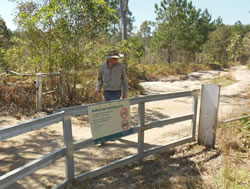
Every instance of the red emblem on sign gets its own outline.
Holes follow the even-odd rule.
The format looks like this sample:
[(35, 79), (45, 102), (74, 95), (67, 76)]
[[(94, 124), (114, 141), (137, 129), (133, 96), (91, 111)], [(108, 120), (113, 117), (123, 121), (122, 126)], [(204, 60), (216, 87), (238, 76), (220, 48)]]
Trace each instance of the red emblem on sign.
[(128, 130), (129, 126), (129, 124), (128, 120), (122, 120), (121, 125), (122, 129), (124, 130)]
[(122, 108), (120, 112), (120, 116), (124, 119), (127, 118), (128, 114), (128, 109), (126, 108)]

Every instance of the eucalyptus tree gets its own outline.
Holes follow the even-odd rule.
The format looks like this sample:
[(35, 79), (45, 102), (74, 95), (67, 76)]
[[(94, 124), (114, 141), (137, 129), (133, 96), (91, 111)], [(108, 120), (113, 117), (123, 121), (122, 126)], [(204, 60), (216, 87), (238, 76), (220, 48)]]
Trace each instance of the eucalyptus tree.
[(106, 0), (106, 1), (110, 7), (110, 8), (114, 9), (119, 20), (119, 22), (115, 22), (113, 25), (112, 32), (112, 37), (116, 39), (115, 43), (116, 42), (118, 42), (122, 40), (122, 39), (126, 39), (130, 36), (132, 35), (133, 25), (133, 23), (135, 20), (134, 16), (133, 16), (131, 11), (129, 9), (128, 2), (130, 1), (126, 0)]
[(144, 21), (141, 25), (138, 34), (142, 39), (145, 44), (145, 45), (149, 45), (148, 44), (152, 36), (152, 22), (148, 21)]
[(17, 18), (18, 27), (22, 34), (20, 41), (26, 48), (26, 60), (22, 63), (30, 65), (34, 72), (56, 72), (60, 70), (64, 75), (70, 101), (73, 100), (77, 84), (82, 81), (80, 76), (82, 71), (97, 67), (99, 63), (105, 49), (101, 43), (104, 41), (105, 36), (104, 34), (108, 33), (112, 22), (116, 22), (118, 19), (114, 10), (107, 5), (106, 1), (102, 0), (63, 0), (65, 1), (56, 0), (19, 1), (19, 6)]
[(246, 60), (249, 56), (250, 55), (246, 49), (250, 48), (249, 47), (249, 39), (248, 39), (250, 31), (250, 25), (245, 25), (245, 26), (239, 21), (238, 20), (231, 28), (231, 35), (229, 40), (229, 44), (227, 48), (227, 50), (229, 54), (231, 60), (235, 61), (246, 62)]
[(127, 20), (128, 4), (128, 0), (120, 0), (120, 9), (122, 24), (122, 39), (125, 40), (128, 38), (127, 33)]

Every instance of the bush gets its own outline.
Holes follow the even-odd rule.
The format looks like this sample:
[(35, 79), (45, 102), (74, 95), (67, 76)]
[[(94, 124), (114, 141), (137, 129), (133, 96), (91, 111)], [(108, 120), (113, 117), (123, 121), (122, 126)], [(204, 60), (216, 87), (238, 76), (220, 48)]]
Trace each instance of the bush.
[(35, 111), (36, 105), (36, 92), (35, 85), (33, 80), (27, 78), (9, 77), (3, 77), (0, 81), (0, 107), (1, 111), (0, 112), (5, 113), (7, 112), (16, 114), (14, 113), (28, 114)]

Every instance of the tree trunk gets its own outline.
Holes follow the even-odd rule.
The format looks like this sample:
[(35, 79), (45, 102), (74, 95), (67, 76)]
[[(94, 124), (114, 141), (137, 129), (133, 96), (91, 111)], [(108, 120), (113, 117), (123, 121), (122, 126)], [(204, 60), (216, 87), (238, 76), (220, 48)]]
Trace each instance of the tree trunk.
[(120, 9), (122, 24), (122, 40), (126, 40), (127, 38), (127, 21), (126, 17), (128, 8), (128, 0), (120, 0)]
[(170, 46), (167, 51), (167, 61), (169, 65), (171, 64), (172, 52)]

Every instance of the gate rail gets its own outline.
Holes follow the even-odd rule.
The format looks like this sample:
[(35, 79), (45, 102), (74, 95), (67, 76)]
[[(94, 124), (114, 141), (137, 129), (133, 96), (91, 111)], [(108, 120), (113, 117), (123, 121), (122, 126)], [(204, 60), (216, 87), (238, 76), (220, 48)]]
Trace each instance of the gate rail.
[[(53, 188), (63, 188), (74, 180), (82, 181), (87, 178), (93, 178), (101, 175), (122, 166), (140, 159), (146, 156), (172, 148), (195, 140), (196, 122), (199, 90), (192, 90), (194, 91), (189, 91), (165, 94), (153, 95), (128, 99), (131, 105), (138, 104), (139, 125), (135, 126), (131, 126), (134, 132), (133, 134), (138, 133), (138, 141), (137, 154), (125, 157), (125, 158), (112, 162), (102, 167), (75, 176), (74, 169), (74, 152), (92, 145), (95, 145), (92, 138), (86, 140), (75, 142), (73, 144), (71, 117), (76, 115), (87, 114), (89, 105), (87, 105), (65, 108), (51, 115), (39, 118), (0, 129), (0, 141), (4, 140), (35, 130), (60, 122), (64, 123), (63, 124), (64, 146), (38, 159), (36, 159), (27, 164), (0, 176), (0, 189), (4, 188), (29, 175), (35, 171), (40, 169), (48, 165), (61, 157), (65, 157), (65, 167), (66, 177), (64, 181)], [(171, 99), (183, 97), (189, 97), (193, 96), (193, 106), (192, 113), (172, 118), (162, 119), (145, 124), (145, 103), (155, 101)], [(187, 120), (192, 120), (192, 128), (190, 136), (184, 138), (180, 140), (175, 141), (164, 146), (159, 146), (144, 150), (144, 131), (158, 127), (179, 122), (185, 121)]]

